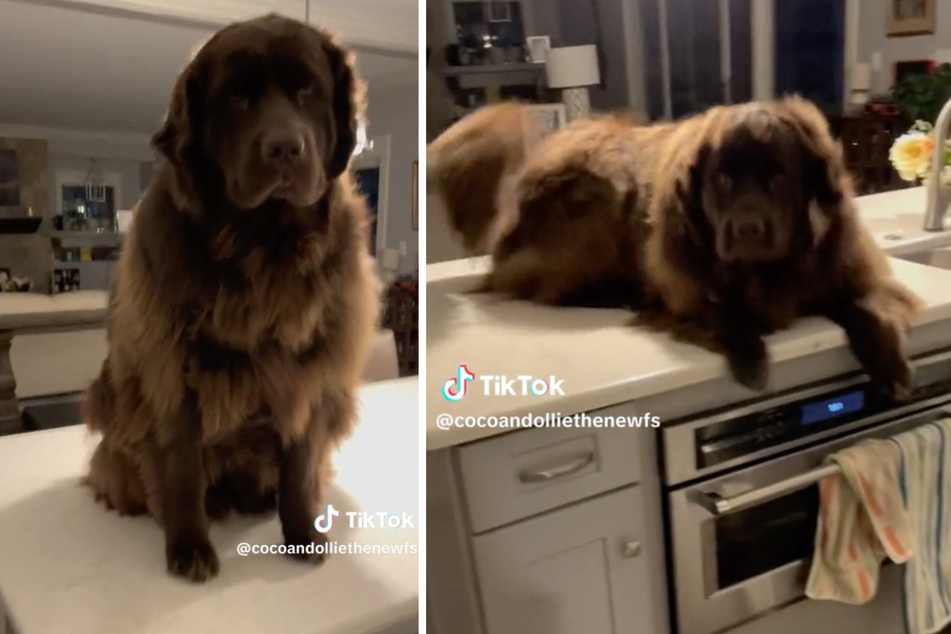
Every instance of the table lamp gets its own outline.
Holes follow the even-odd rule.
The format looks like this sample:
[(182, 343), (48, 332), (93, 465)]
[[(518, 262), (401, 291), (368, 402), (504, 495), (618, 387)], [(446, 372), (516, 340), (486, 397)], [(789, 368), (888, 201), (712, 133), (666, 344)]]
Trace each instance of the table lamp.
[(872, 78), (871, 67), (867, 62), (853, 65), (850, 79), (851, 99), (852, 104), (859, 107), (863, 106), (868, 102), (873, 83)]
[(553, 48), (548, 51), (545, 62), (548, 87), (555, 89), (562, 89), (562, 96), (566, 109), (566, 116), (569, 121), (577, 118), (589, 116), (590, 111), (590, 102), (587, 86), (600, 84), (600, 77), (596, 45), (577, 46)]

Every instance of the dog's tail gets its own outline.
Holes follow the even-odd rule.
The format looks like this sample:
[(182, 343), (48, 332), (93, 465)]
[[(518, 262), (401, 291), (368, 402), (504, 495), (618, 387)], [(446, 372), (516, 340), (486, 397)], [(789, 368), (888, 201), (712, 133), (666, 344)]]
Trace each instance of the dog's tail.
[(472, 256), (491, 253), (495, 245), (515, 222), (517, 211), (515, 203), (514, 180), (529, 151), (548, 134), (541, 120), (525, 104), (507, 103), (484, 107), (457, 122), (431, 143), (427, 149), (427, 186), (441, 201), (451, 227), (460, 237), (464, 247)]

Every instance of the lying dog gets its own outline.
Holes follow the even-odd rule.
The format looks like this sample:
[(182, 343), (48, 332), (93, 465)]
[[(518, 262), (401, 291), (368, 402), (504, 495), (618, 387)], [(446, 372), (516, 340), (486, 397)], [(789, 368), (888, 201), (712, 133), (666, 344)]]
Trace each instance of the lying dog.
[[(858, 218), (841, 152), (820, 112), (809, 102), (793, 97), (775, 101), (716, 108), (680, 122), (641, 127), (613, 117), (577, 121), (551, 136), (513, 138), (511, 121), (528, 112), (524, 106), (491, 106), (450, 128), (428, 149), (429, 171), (454, 226), (468, 246), (486, 244), (494, 263), (482, 290), (553, 305), (625, 306), (639, 311), (638, 323), (667, 330), (676, 337), (724, 353), (734, 378), (753, 389), (763, 389), (768, 383), (768, 358), (762, 335), (790, 326), (801, 315), (824, 315), (844, 327), (856, 356), (883, 391), (901, 397), (912, 385), (911, 369), (903, 351), (904, 334), (920, 302), (892, 278), (887, 261)], [(506, 166), (514, 175), (505, 181), (465, 167), (484, 162), (486, 153), (472, 128), (477, 115), (483, 127), (506, 129)], [(457, 219), (472, 203), (455, 192), (497, 191), (488, 221), (463, 222)], [(489, 241), (491, 223), (506, 227)]]
[[(379, 284), (367, 249), (369, 216), (363, 198), (356, 193), (347, 170), (363, 111), (362, 84), (355, 74), (351, 56), (325, 32), (292, 20), (273, 15), (225, 27), (203, 46), (177, 80), (166, 121), (152, 141), (166, 159), (140, 203), (117, 267), (108, 313), (109, 354), (82, 405), (86, 424), (102, 434), (87, 480), (101, 500), (122, 514), (150, 513), (163, 524), (169, 572), (198, 582), (216, 575), (220, 564), (208, 536), (207, 517), (221, 518), (230, 510), (257, 514), (277, 507), (286, 544), (301, 547), (326, 538), (314, 532), (315, 508), (328, 480), (330, 454), (355, 421), (355, 392), (379, 313)], [(318, 562), (321, 555), (297, 553)]]

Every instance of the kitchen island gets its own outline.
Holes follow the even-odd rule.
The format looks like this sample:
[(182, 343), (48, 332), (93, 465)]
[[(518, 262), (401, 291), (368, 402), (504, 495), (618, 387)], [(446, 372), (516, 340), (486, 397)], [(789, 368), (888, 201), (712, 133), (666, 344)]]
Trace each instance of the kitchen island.
[[(509, 430), (478, 419), (490, 416), (560, 415), (565, 416), (687, 388), (726, 377), (723, 357), (629, 325), (630, 314), (623, 310), (572, 308), (557, 309), (465, 292), (475, 287), (488, 262), (481, 258), (430, 265), (427, 269), (427, 449), (434, 450), (489, 437)], [(859, 366), (845, 350), (846, 337), (841, 329), (823, 318), (808, 318), (793, 328), (767, 337), (772, 365), (835, 349), (843, 355), (840, 363), (817, 370), (816, 380)], [(895, 275), (923, 300), (925, 308), (918, 323), (923, 325), (951, 318), (951, 272), (899, 259), (890, 259)], [(522, 393), (520, 384), (513, 394), (496, 396), (493, 381), (479, 380), (480, 375), (528, 376), (559, 381), (565, 395)], [(454, 403), (443, 396), (444, 383), (456, 377), (460, 364), (476, 375), (463, 399)], [(752, 391), (725, 380), (722, 388), (742, 399), (757, 395)], [(437, 418), (443, 413), (456, 418), (451, 425)], [(653, 410), (663, 420), (666, 412)]]
[[(660, 465), (679, 455), (693, 464), (689, 451), (662, 446), (661, 432), (691, 428), (685, 423), (725, 407), (738, 408), (815, 383), (859, 375), (861, 368), (848, 349), (843, 330), (825, 319), (813, 318), (767, 338), (771, 361), (771, 385), (765, 393), (755, 393), (730, 379), (721, 356), (628, 325), (630, 314), (620, 310), (548, 308), (470, 292), (489, 263), (483, 258), (427, 266), (427, 570), (429, 610), (435, 634), (568, 634), (581, 631), (635, 634), (669, 634), (673, 627), (668, 589), (671, 528), (663, 510), (671, 496)], [(806, 601), (729, 631), (733, 634), (791, 634), (805, 629), (820, 634), (835, 632), (844, 623), (859, 631), (880, 632), (881, 624), (900, 629), (900, 602), (892, 590), (900, 586), (891, 570), (889, 592), (862, 609)], [(892, 257), (894, 275), (923, 299), (925, 309), (909, 335), (908, 350), (912, 357), (951, 347), (951, 272)], [(748, 594), (706, 591), (723, 605), (739, 602), (715, 617), (728, 622), (748, 604), (767, 605), (779, 588), (765, 582)], [(511, 419), (575, 417), (638, 421), (625, 428), (542, 424), (541, 428), (512, 428)], [(691, 547), (698, 548), (701, 533), (714, 540), (713, 523), (699, 517), (687, 522)], [(534, 393), (515, 382), (510, 389), (497, 390), (498, 376), (543, 378)], [(691, 560), (710, 585), (716, 582), (708, 550)], [(687, 631), (701, 631), (706, 614), (694, 612)], [(459, 377), (471, 376), (464, 398), (455, 399)], [(937, 234), (943, 242), (929, 237), (928, 248), (941, 248), (949, 235)], [(875, 237), (894, 234), (896, 226), (890, 226)]]

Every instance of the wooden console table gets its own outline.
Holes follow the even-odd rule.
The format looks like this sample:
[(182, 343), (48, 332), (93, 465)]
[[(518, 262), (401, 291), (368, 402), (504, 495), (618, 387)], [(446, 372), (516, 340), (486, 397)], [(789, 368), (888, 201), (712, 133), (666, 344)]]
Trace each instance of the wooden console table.
[(106, 291), (78, 291), (50, 296), (32, 293), (0, 293), (0, 435), (23, 431), (16, 390), (16, 381), (13, 371), (10, 354), (12, 340), (18, 334), (38, 333), (86, 328), (103, 324), (107, 310), (108, 296)]
[(418, 318), (418, 282), (410, 280), (398, 280), (389, 287), (383, 309), (382, 327), (392, 331), (396, 342), (400, 373), (401, 378), (418, 375), (419, 362), (418, 357), (418, 343), (419, 339)]

